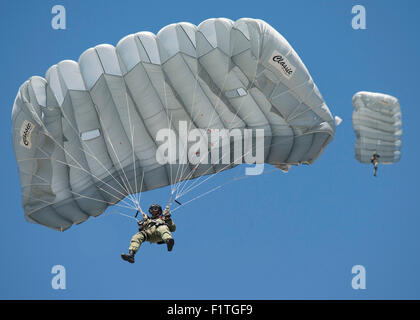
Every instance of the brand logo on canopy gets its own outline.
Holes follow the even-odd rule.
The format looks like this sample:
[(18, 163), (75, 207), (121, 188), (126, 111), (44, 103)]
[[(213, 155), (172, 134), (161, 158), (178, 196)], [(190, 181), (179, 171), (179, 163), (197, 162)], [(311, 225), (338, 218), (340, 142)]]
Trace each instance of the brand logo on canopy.
[(22, 125), (20, 132), (21, 136), (22, 140), (21, 138), (20, 144), (24, 147), (28, 149), (31, 149), (32, 144), (31, 141), (31, 135), (34, 128), (34, 125), (30, 122), (26, 120), (25, 120)]
[(285, 56), (281, 54), (277, 51), (274, 51), (270, 58), (269, 63), (272, 65), (278, 70), (288, 79), (290, 79), (293, 75), (296, 69), (296, 67), (291, 64)]

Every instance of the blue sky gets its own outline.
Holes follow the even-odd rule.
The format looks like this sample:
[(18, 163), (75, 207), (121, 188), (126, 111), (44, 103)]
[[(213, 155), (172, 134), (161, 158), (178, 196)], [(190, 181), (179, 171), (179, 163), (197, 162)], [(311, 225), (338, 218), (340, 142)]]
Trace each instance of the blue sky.
[[(0, 227), (0, 299), (51, 299), (326, 299), (330, 298), (361, 299), (420, 298), (420, 258), (420, 218), (416, 201), (419, 175), (416, 163), (420, 152), (418, 146), (418, 83), (420, 47), (418, 39), (420, 4), (415, 1), (314, 1), (137, 1), (9, 1), (0, 1), (1, 78), (0, 85), (2, 163), (0, 193), (2, 216)], [(266, 174), (230, 183), (223, 188), (185, 206), (173, 214), (178, 230), (174, 234), (176, 243), (173, 252), (167, 254), (165, 246), (144, 244), (136, 258), (136, 264), (130, 265), (120, 259), (121, 252), (126, 251), (131, 235), (137, 231), (135, 221), (115, 214), (106, 214), (61, 233), (24, 221), (21, 205), (20, 185), (11, 140), (11, 110), (19, 86), (32, 75), (43, 75), (50, 66), (64, 59), (77, 59), (84, 50), (101, 43), (115, 44), (125, 35), (145, 30), (155, 32), (169, 23), (187, 21), (196, 24), (211, 17), (225, 17), (235, 20), (244, 16), (266, 20), (289, 41), (305, 63), (333, 114), (344, 119), (333, 140), (319, 159), (311, 166), (295, 167), (287, 174), (267, 168)], [(351, 121), (353, 93), (362, 90), (388, 93), (400, 99), (403, 115), (403, 145), (401, 162), (391, 166), (380, 166), (377, 179), (372, 178), (372, 168), (355, 161), (353, 148), (355, 139)], [(64, 5), (67, 11), (67, 30), (58, 31), (51, 28), (51, 8), (56, 4)], [(353, 30), (351, 8), (357, 4), (364, 5), (367, 11), (367, 30)], [(367, 269), (366, 290), (352, 290), (352, 266), (361, 264)], [(66, 290), (53, 290), (51, 268), (55, 265), (64, 265), (67, 273)], [(142, 198), (145, 207), (154, 202), (166, 203), (169, 188), (143, 193)], [(206, 191), (243, 173), (243, 166), (218, 176), (199, 191)]]

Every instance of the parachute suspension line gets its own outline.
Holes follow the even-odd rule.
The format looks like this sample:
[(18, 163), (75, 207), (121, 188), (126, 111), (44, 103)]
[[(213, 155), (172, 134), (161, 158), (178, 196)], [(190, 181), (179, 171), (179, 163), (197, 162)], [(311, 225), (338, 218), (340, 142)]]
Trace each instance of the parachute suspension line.
[[(205, 178), (206, 177), (205, 176), (209, 171), (209, 170), (213, 168), (214, 167), (209, 167), (209, 168), (205, 170), (203, 174), (193, 181), (191, 183), (187, 188), (187, 183), (184, 183), (181, 189), (179, 190), (178, 191), (176, 196), (175, 199), (177, 199), (182, 196), (185, 189), (189, 189), (199, 182), (200, 181), (201, 181), (203, 182), (198, 183), (201, 184), (209, 179), (209, 177)], [(230, 166), (231, 166), (231, 163), (228, 164), (220, 170), (215, 172), (216, 175), (221, 171)], [(219, 155), (218, 163), (223, 157), (223, 155), (222, 155), (220, 157)], [(195, 168), (199, 166), (197, 165), (200, 165), (200, 161), (195, 167)], [(206, 155), (210, 154), (208, 153), (208, 151)], [(204, 178), (206, 179), (203, 181), (201, 180), (205, 179)]]
[(40, 146), (37, 146), (37, 149), (46, 156), (48, 157), (49, 156), (48, 152), (44, 151)]
[[(118, 203), (115, 204), (110, 202), (83, 195), (82, 195), (70, 190), (70, 192), (78, 196), (73, 199), (79, 199), (84, 198), (96, 201), (123, 208), (129, 209), (133, 209), (132, 205), (128, 206), (122, 205)], [(29, 198), (40, 201), (46, 204), (45, 206), (36, 209), (38, 210), (54, 204), (53, 202), (49, 202), (45, 200), (38, 198), (34, 198), (36, 197), (29, 196)]]
[[(190, 186), (182, 189), (180, 194), (177, 194), (176, 198), (179, 198), (185, 195), (197, 187), (210, 179), (226, 169), (228, 167), (232, 165), (230, 162), (229, 164), (228, 164), (218, 171), (213, 175), (211, 175), (203, 180), (200, 181), (200, 178), (203, 178), (210, 168), (207, 169), (204, 173), (204, 175), (203, 175), (196, 180), (192, 182)], [(234, 160), (234, 163), (241, 158), (246, 155), (241, 155), (241, 156)], [(223, 154), (220, 158), (219, 156), (219, 161), (223, 156)]]
[(120, 161), (118, 156), (112, 143), (108, 136), (106, 136), (107, 139), (110, 144), (115, 156), (116, 157), (120, 167), (127, 181), (125, 181), (123, 176), (119, 175), (121, 176), (121, 180), (123, 183), (125, 187), (125, 190), (128, 190), (129, 192), (127, 195), (130, 200), (135, 204), (135, 199), (132, 194), (134, 193), (130, 186), (129, 180)]
[[(49, 186), (50, 184), (49, 182), (40, 176), (36, 175), (37, 174), (32, 174), (32, 176), (36, 177), (46, 183), (41, 185)], [(69, 164), (67, 164), (59, 160), (55, 160), (59, 163), (69, 166), (71, 166), (77, 169), (83, 169)], [(107, 191), (100, 188), (98, 188), (109, 194), (113, 197), (117, 198), (115, 195), (108, 192)], [(28, 185), (24, 185), (27, 186), (38, 186), (42, 184), (30, 184)], [(41, 200), (39, 201), (47, 202), (40, 199), (32, 197), (30, 197), (36, 200)], [(91, 199), (98, 201), (107, 202), (105, 201), (101, 200), (92, 198)], [(45, 152), (38, 146), (37, 148), (42, 152)], [(45, 158), (35, 158), (33, 160), (43, 159)], [(53, 205), (55, 203), (49, 203), (49, 205)], [(50, 160), (50, 158), (45, 159), (47, 160)], [(113, 204), (108, 202), (106, 203)], [(27, 160), (29, 159), (25, 159), (23, 160)]]
[[(104, 135), (109, 143), (116, 158), (118, 162), (120, 168), (124, 176), (124, 177), (120, 175), (122, 183), (123, 183), (128, 194), (127, 195), (130, 200), (135, 204), (135, 199), (133, 195), (132, 194), (134, 193), (132, 189), (128, 178), (122, 165), (114, 146), (111, 140), (108, 135), (104, 133)], [(102, 126), (102, 122), (99, 111), (97, 110), (99, 120), (101, 123), (101, 128), (105, 126)], [(125, 176), (125, 178), (127, 181), (123, 180)], [(95, 106), (96, 108), (96, 103)]]
[[(195, 183), (190, 181), (190, 179), (191, 179), (195, 169), (198, 167), (199, 163), (190, 171), (190, 172), (185, 178), (185, 179), (182, 183), (182, 185), (178, 186), (176, 192), (175, 200), (179, 198), (179, 195), (182, 191), (188, 184), (188, 182)], [(211, 167), (210, 167), (203, 173), (205, 174), (209, 171)], [(198, 180), (202, 178), (204, 176), (200, 176), (196, 178)]]
[[(190, 203), (215, 191), (221, 188), (223, 186), (221, 185), (218, 186), (196, 197), (182, 204), (184, 206), (189, 203)], [(182, 207), (180, 206), (176, 208), (171, 211), (174, 212)]]
[(143, 188), (144, 175), (144, 171), (142, 169), (142, 176), (140, 188), (140, 192), (138, 194), (137, 204), (137, 208), (135, 209), (139, 210), (140, 209), (141, 211), (141, 207), (140, 205), (142, 193), (141, 191)]
[[(83, 149), (79, 147), (76, 147), (84, 153), (88, 155), (93, 159), (100, 164), (102, 168), (106, 170), (106, 171), (117, 183), (127, 194), (124, 194), (125, 198), (129, 193), (114, 176), (105, 166), (93, 153), (92, 151), (86, 143), (82, 139), (82, 142), (84, 145), (89, 151)], [(79, 134), (75, 127), (73, 125), (64, 112), (62, 112), (62, 115), (69, 125), (73, 130), (75, 132), (76, 136), (79, 136)], [(113, 189), (121, 194), (123, 194), (107, 183), (95, 177), (95, 178), (99, 180)], [(86, 173), (90, 174), (93, 178), (94, 175), (87, 170), (86, 169)], [(76, 160), (75, 162), (81, 167), (82, 167)], [(64, 147), (63, 150), (65, 150)], [(74, 159), (74, 157), (71, 158)]]
[[(80, 165), (79, 166), (75, 166), (56, 159), (57, 162), (67, 166), (75, 168), (80, 170), (108, 186), (124, 197), (126, 197), (126, 194), (123, 193), (113, 187), (109, 184), (103, 180), (99, 178), (88, 170), (82, 167), (78, 162), (74, 160), (76, 164)], [(97, 158), (93, 155), (92, 155), (88, 152), (79, 148), (82, 151), (86, 154), (90, 156), (94, 159)], [(120, 184), (121, 188), (125, 191), (124, 186), (123, 188), (119, 182), (117, 183)], [(114, 197), (117, 198), (114, 194), (110, 194)], [(114, 179), (116, 178), (108, 172)], [(64, 152), (68, 153), (69, 155), (71, 154), (66, 151)], [(100, 162), (98, 159), (97, 162)], [(73, 156), (72, 159), (74, 159)]]
[(50, 202), (47, 201), (39, 198), (31, 197), (33, 196), (27, 196), (31, 199), (35, 199), (34, 200), (40, 201), (46, 204), (46, 205), (39, 207), (36, 208), (28, 212), (26, 215), (30, 216), (32, 213), (38, 210), (40, 210), (49, 206), (54, 205), (54, 203)]
[[(103, 183), (116, 191), (120, 193), (120, 192), (107, 183), (90, 172), (81, 166), (81, 164), (62, 146), (61, 145), (49, 132), (42, 120), (40, 119), (38, 115), (34, 110), (30, 110), (31, 113), (35, 121), (42, 127), (44, 131), (43, 134), (48, 137), (67, 155), (80, 167), (72, 166), (79, 169), (90, 175), (99, 181)], [(66, 120), (67, 120), (71, 127), (75, 130), (68, 119), (66, 118), (64, 113), (61, 113)], [(54, 160), (56, 161), (60, 163), (60, 162), (66, 166), (71, 166), (67, 163), (65, 163), (59, 160)], [(115, 195), (113, 195), (116, 199)], [(76, 133), (78, 136), (77, 132)], [(100, 161), (99, 162), (101, 165)]]
[(172, 205), (172, 200), (174, 192), (174, 190), (172, 190), (170, 194), (169, 201), (168, 199), (167, 207), (170, 207), (171, 203)]
[[(77, 148), (80, 150), (84, 153), (88, 155), (93, 159), (98, 162), (101, 166), (117, 183), (126, 193), (127, 194), (124, 194), (117, 190), (113, 187), (104, 181), (98, 178), (88, 170), (83, 170), (88, 174), (97, 179), (111, 188), (116, 191), (120, 194), (125, 198), (129, 193), (114, 176), (105, 166), (93, 153), (92, 151), (86, 143), (87, 142), (81, 141), (85, 144), (84, 145), (89, 151), (83, 149), (79, 147)], [(69, 120), (64, 112), (61, 113), (63, 117), (76, 134), (76, 136), (79, 136), (79, 134), (72, 124), (70, 120)], [(82, 168), (82, 166), (63, 148), (62, 148), (65, 152), (69, 154), (76, 163)]]
[[(67, 166), (72, 167), (76, 169), (81, 170), (86, 173), (88, 173), (89, 172), (85, 169), (81, 167), (78, 167), (68, 163), (66, 163), (60, 160), (56, 160), (57, 162)], [(105, 192), (115, 198), (117, 199), (119, 198), (110, 192), (99, 187), (97, 188)], [(124, 197), (126, 196), (119, 191), (106, 183), (104, 183), (119, 193)], [(93, 178), (98, 179), (96, 180), (103, 181), (100, 179), (96, 178), (96, 176), (92, 174), (91, 174)], [(96, 199), (99, 201), (103, 201), (104, 200)], [(123, 198), (121, 201), (124, 202), (125, 202)]]
[[(129, 122), (129, 126), (131, 138), (132, 155), (133, 167), (135, 183), (135, 189), (136, 193), (141, 193), (142, 189), (138, 190), (137, 178), (136, 167), (136, 162), (134, 148), (134, 128), (132, 125), (131, 118), (131, 114), (129, 106), (128, 97), (128, 93), (126, 92), (125, 91), (126, 99), (127, 113)], [(134, 195), (135, 203), (138, 207), (139, 206), (139, 202), (138, 198)]]
[[(34, 196), (27, 196), (32, 199), (42, 201), (40, 202), (46, 203), (46, 206), (45, 206), (35, 209), (38, 210), (42, 208), (46, 207), (50, 205), (52, 205), (55, 203), (47, 201), (43, 199), (32, 197)], [(36, 211), (34, 210), (30, 212)]]
[(34, 176), (38, 178), (44, 182), (48, 184), (50, 183), (45, 179), (38, 175), (34, 174), (31, 175)]
[[(185, 195), (193, 190), (203, 183), (209, 180), (220, 173), (220, 172), (224, 171), (227, 167), (231, 165), (230, 163), (228, 164), (220, 170), (215, 173), (215, 174), (205, 178), (205, 180), (200, 182), (198, 181), (201, 181), (199, 179), (195, 180), (189, 187), (184, 189), (179, 195), (177, 195), (175, 199), (185, 196)], [(244, 157), (250, 152), (252, 152), (252, 149), (248, 151), (243, 155), (234, 160), (234, 163), (242, 157)], [(283, 142), (278, 142), (278, 143), (270, 145), (271, 146), (266, 146), (265, 149), (282, 143)], [(271, 171), (275, 171), (278, 169), (275, 169)], [(197, 184), (197, 182), (199, 182), (199, 183)], [(251, 177), (253, 176), (248, 176)]]
[(127, 195), (130, 200), (134, 203), (135, 203), (135, 201), (132, 195), (133, 192), (132, 191), (129, 186), (129, 181), (127, 177), (119, 159), (113, 145), (108, 136), (106, 137), (111, 146), (112, 149), (116, 157), (120, 167), (123, 173), (127, 180), (127, 185), (125, 181), (124, 182), (124, 177), (121, 176), (121, 180), (125, 187), (125, 190), (129, 191)]
[[(189, 180), (186, 179), (181, 187), (177, 190), (177, 194), (175, 198), (175, 200), (179, 198), (185, 189), (187, 189), (195, 184), (201, 180), (203, 180), (205, 175), (209, 172), (209, 170), (213, 168), (214, 167), (210, 167), (204, 171), (204, 173), (192, 182), (191, 182), (190, 186), (187, 187)], [(190, 179), (192, 174), (193, 174), (195, 169), (202, 163), (200, 162), (198, 162), (190, 173), (186, 178)], [(219, 157), (218, 161), (220, 161), (222, 159), (223, 155)], [(226, 165), (221, 171), (227, 167), (231, 165), (231, 164)], [(208, 156), (209, 154), (208, 150), (205, 156)], [(216, 173), (217, 175), (217, 170)]]
[[(236, 181), (237, 181), (254, 177), (255, 176), (244, 176), (240, 177), (236, 177), (228, 181), (223, 184), (217, 186), (208, 191), (201, 194), (197, 196), (192, 199), (182, 203), (182, 206), (183, 206), (209, 194), (227, 185)], [(273, 172), (277, 172), (279, 171), (276, 167), (275, 169), (262, 173), (264, 174), (268, 174)], [(174, 209), (173, 208), (172, 213), (181, 208), (181, 207), (178, 207)]]
[(82, 198), (96, 201), (108, 204), (108, 205), (117, 206), (122, 208), (133, 209), (133, 206), (126, 205), (122, 205), (118, 203), (114, 203), (107, 201), (98, 199), (91, 197), (86, 196), (72, 191), (69, 191), (72, 193), (78, 196), (78, 198)]
[(133, 219), (137, 221), (138, 221), (140, 220), (136, 218), (126, 214), (119, 212), (114, 212), (122, 216), (129, 217), (127, 218)]
[[(231, 166), (231, 163), (229, 163), (220, 170), (201, 181), (198, 179), (195, 181), (188, 187), (181, 191), (183, 192), (175, 197), (178, 198), (179, 198), (185, 195), (205, 182), (209, 180), (213, 177), (217, 176), (220, 172), (224, 171), (227, 167)], [(234, 160), (234, 162), (244, 156), (246, 155), (241, 155), (241, 156)], [(198, 184), (196, 183), (199, 181), (200, 181)], [(207, 169), (206, 172), (204, 173), (207, 173)], [(249, 151), (246, 153), (247, 154)]]
[[(236, 181), (251, 178), (255, 176), (243, 176), (241, 177), (236, 177), (222, 184), (217, 186), (210, 190), (201, 194), (190, 200), (182, 204), (184, 205), (194, 201), (208, 194), (221, 188), (226, 185)], [(193, 187), (189, 188), (182, 194), (176, 197), (178, 198), (183, 196), (190, 192), (201, 184), (215, 176), (224, 170), (224, 168), (223, 168), (215, 174), (208, 177), (203, 181)], [(264, 173), (262, 174), (267, 174), (273, 172), (277, 172), (278, 170), (279, 169), (274, 169)], [(181, 207), (178, 207), (171, 211), (173, 212), (179, 209)], [(177, 201), (176, 198), (175, 201)]]
[(140, 220), (135, 217), (128, 215), (118, 211), (110, 211), (106, 214), (105, 215), (117, 214), (121, 216), (136, 220), (137, 222), (140, 221)]

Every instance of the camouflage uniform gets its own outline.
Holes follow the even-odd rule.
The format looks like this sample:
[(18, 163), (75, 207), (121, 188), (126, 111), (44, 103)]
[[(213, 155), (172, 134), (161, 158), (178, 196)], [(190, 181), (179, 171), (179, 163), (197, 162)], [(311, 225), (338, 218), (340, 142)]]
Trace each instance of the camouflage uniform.
[(164, 219), (162, 215), (155, 219), (148, 217), (142, 221), (141, 226), (140, 224), (139, 232), (135, 234), (132, 238), (130, 243), (129, 250), (137, 252), (143, 242), (148, 241), (152, 243), (156, 243), (160, 244), (165, 243), (170, 239), (173, 239), (171, 232), (174, 232), (176, 230), (176, 226), (172, 219), (168, 218)]

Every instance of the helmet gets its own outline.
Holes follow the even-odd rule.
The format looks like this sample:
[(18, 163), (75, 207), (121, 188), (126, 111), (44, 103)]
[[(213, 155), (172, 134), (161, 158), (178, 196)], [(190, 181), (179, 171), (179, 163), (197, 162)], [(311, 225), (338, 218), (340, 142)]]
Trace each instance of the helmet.
[(152, 204), (149, 208), (149, 213), (155, 216), (155, 215), (159, 215), (162, 214), (162, 207), (160, 205), (156, 204)]

